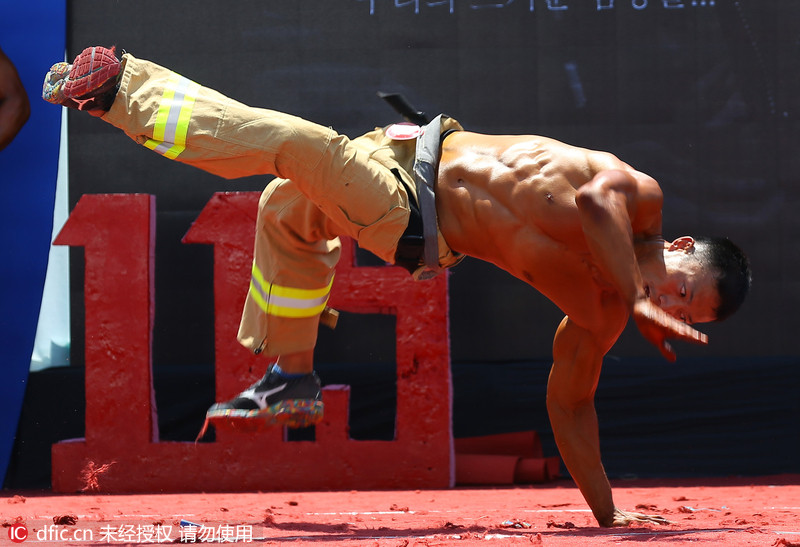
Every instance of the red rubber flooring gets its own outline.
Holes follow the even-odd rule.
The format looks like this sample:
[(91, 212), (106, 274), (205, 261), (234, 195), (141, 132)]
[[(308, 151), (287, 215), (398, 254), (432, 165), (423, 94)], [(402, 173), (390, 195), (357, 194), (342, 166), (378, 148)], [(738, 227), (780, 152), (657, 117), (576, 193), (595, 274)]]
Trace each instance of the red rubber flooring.
[(498, 488), (458, 488), (450, 490), (265, 493), (112, 495), (96, 494), (55, 495), (48, 492), (5, 492), (0, 500), (1, 544), (110, 545), (233, 541), (260, 544), (311, 546), (487, 546), (496, 545), (591, 546), (623, 545), (800, 546), (800, 475), (752, 478), (615, 482), (615, 501), (620, 508), (666, 516), (673, 524), (606, 529), (598, 527), (576, 488), (567, 480), (541, 486)]

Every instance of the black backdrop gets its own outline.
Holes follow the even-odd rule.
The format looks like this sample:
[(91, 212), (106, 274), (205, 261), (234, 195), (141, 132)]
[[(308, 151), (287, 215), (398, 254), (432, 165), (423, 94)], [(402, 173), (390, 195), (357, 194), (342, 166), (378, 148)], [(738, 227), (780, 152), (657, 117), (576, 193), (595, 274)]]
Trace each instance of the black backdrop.
[[(447, 112), (471, 130), (492, 133), (541, 133), (579, 146), (607, 150), (660, 181), (665, 193), (664, 235), (704, 234), (729, 236), (749, 253), (755, 273), (752, 295), (739, 314), (725, 323), (702, 327), (712, 338), (709, 347), (678, 347), (683, 363), (670, 367), (630, 327), (608, 357), (598, 397), (605, 452), (622, 458), (607, 465), (610, 475), (641, 474), (800, 472), (800, 457), (773, 453), (705, 466), (696, 460), (717, 459), (748, 443), (757, 447), (765, 435), (797, 454), (800, 443), (798, 320), (800, 254), (797, 247), (800, 158), (799, 110), (800, 4), (791, 0), (270, 0), (166, 2), (74, 1), (69, 6), (68, 57), (93, 44), (114, 44), (245, 102), (297, 114), (353, 136), (399, 119), (376, 95), (378, 91), (401, 92), (426, 113)], [(156, 156), (93, 117), (70, 113), (70, 198), (73, 205), (83, 193), (142, 192), (157, 195), (156, 374), (206, 376), (213, 359), (211, 249), (179, 241), (214, 191), (261, 190), (267, 180), (260, 177), (229, 182)], [(542, 296), (493, 266), (469, 259), (452, 272), (450, 309), (453, 368), (456, 384), (456, 433), (461, 435), (527, 428), (548, 429), (542, 399), (553, 332), (562, 314)], [(323, 333), (317, 360), (335, 367), (332, 377), (356, 384), (365, 378), (364, 366), (392, 364), (392, 322), (347, 314), (336, 333)], [(81, 262), (73, 261), (73, 366), (82, 366)], [(694, 465), (678, 461), (662, 448), (694, 443), (705, 425), (710, 453), (696, 456)], [(652, 425), (643, 442), (634, 415)], [(159, 407), (164, 413), (173, 397), (164, 386)], [(177, 388), (176, 398), (190, 397), (191, 390)], [(494, 410), (475, 411), (474, 401)], [(386, 393), (393, 396), (389, 370)]]

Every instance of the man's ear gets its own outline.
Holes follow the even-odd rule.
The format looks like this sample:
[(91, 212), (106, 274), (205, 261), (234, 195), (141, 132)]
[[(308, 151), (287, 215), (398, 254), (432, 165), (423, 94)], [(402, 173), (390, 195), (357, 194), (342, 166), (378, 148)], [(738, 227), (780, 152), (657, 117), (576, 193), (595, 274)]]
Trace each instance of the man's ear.
[(671, 242), (668, 248), (669, 251), (682, 251), (687, 253), (691, 253), (694, 249), (695, 241), (691, 236), (683, 236), (678, 238)]

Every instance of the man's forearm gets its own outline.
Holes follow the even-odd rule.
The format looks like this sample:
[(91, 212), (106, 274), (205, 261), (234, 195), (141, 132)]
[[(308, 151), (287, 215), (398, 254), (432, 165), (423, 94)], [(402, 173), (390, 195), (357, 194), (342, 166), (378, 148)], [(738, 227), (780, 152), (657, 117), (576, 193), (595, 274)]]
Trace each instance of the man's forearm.
[(626, 205), (626, 193), (622, 190), (610, 190), (601, 185), (585, 185), (577, 195), (576, 199), (586, 240), (594, 258), (631, 309), (638, 299), (645, 297), (642, 280), (634, 250), (632, 228)]
[(598, 522), (602, 526), (612, 526), (615, 508), (611, 488), (601, 462), (597, 421), (593, 405), (589, 404), (573, 410), (566, 410), (553, 404), (547, 404), (555, 438), (562, 458), (573, 479), (576, 483)]

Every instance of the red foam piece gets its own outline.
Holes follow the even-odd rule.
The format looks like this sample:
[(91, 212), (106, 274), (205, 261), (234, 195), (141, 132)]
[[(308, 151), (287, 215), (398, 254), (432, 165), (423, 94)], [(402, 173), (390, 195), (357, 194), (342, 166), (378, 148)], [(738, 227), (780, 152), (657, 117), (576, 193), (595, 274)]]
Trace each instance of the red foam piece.
[(520, 484), (541, 483), (550, 480), (547, 470), (547, 460), (543, 458), (520, 458), (515, 469), (514, 482)]
[(456, 455), (456, 485), (510, 485), (514, 483), (516, 470), (520, 458), (516, 456), (506, 455), (472, 454), (460, 454)]
[(498, 486), (516, 484), (534, 484), (548, 482), (558, 477), (559, 473), (560, 459), (556, 457), (550, 458), (525, 458), (513, 455), (493, 454), (472, 454), (456, 453), (456, 484), (464, 486), (473, 485), (489, 485)]
[(498, 485), (543, 483), (559, 476), (560, 457), (543, 458), (540, 436), (534, 431), (526, 431), (456, 439), (454, 444), (456, 452), (456, 483), (462, 485)]
[(561, 458), (558, 456), (545, 457), (546, 465), (547, 476), (549, 480), (553, 480), (559, 478), (561, 475)]
[[(356, 267), (353, 243), (343, 240), (343, 251), (329, 304), (351, 312), (390, 313), (397, 315), (397, 425), (395, 441), (353, 441), (347, 434), (349, 389), (331, 386), (323, 390), (326, 414), (316, 429), (316, 441), (285, 442), (281, 428), (253, 435), (235, 431), (219, 431), (214, 443), (158, 442), (151, 375), (154, 199), (150, 196), (106, 195), (82, 197), (55, 243), (86, 247), (86, 439), (55, 444), (52, 448), (53, 490), (70, 493), (88, 486), (83, 471), (111, 463), (96, 483), (103, 492), (146, 492), (422, 488), (453, 487), (454, 475), (446, 275), (424, 282), (414, 282), (403, 269), (392, 267)], [(249, 279), (258, 193), (215, 194), (185, 237), (185, 242), (214, 244), (216, 376), (218, 398), (228, 397), (262, 374), (267, 363), (252, 356), (234, 341)]]
[(512, 455), (529, 458), (542, 458), (542, 452), (541, 441), (537, 432), (533, 431), (516, 432), (455, 439), (455, 450), (457, 454), (485, 454)]

